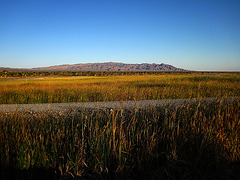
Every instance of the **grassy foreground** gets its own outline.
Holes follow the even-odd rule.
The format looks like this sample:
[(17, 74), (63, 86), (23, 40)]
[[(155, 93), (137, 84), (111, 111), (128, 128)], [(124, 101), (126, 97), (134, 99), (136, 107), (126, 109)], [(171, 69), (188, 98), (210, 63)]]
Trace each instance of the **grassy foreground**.
[(70, 77), (35, 80), (9, 81), (0, 81), (0, 104), (10, 104), (15, 103), (19, 104), (26, 103), (56, 103), (79, 102), (113, 101), (141, 100), (162, 99), (190, 98), (215, 97), (240, 96), (240, 75), (209, 75), (205, 76), (196, 74), (182, 75), (171, 74), (169, 75), (153, 75), (139, 76), (135, 75), (129, 76), (114, 76), (92, 77)]
[[(50, 112), (33, 113), (29, 112), (18, 112), (12, 113), (0, 112), (0, 179), (68, 179), (72, 178), (85, 179), (237, 179), (240, 175), (240, 101), (228, 103), (224, 99), (207, 104), (201, 101), (179, 107), (174, 107), (128, 110), (112, 110), (98, 111), (100, 110), (62, 113)], [(151, 99), (163, 99), (240, 96), (240, 75), (210, 75), (204, 76), (196, 74), (182, 75), (171, 74), (167, 75), (128, 76), (71, 77), (35, 80), (0, 81), (0, 104), (23, 103), (47, 103), (105, 101), (117, 101)]]
[(223, 99), (216, 102), (208, 104), (200, 102), (179, 107), (154, 108), (146, 110), (116, 110), (72, 112), (65, 114), (51, 112), (30, 114), (26, 113), (16, 113), (10, 114), (0, 113), (0, 174), (2, 179), (14, 178), (19, 179), (60, 179), (60, 177), (69, 178), (73, 177), (78, 178), (83, 177), (87, 179), (206, 179), (237, 179), (240, 174), (240, 102), (238, 101), (228, 104)]

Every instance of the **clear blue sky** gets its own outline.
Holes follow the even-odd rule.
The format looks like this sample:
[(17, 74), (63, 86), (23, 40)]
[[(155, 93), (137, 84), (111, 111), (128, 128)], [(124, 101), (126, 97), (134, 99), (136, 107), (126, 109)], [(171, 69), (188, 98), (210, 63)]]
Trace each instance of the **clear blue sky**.
[(99, 62), (148, 63), (164, 63), (191, 70), (213, 70), (240, 71), (240, 0), (0, 0), (0, 66), (9, 67), (38, 67), (54, 65)]

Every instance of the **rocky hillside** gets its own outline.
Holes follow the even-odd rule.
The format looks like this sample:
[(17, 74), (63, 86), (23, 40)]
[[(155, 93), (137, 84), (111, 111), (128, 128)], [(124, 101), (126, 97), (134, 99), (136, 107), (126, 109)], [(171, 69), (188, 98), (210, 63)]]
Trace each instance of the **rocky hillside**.
[(110, 62), (106, 62), (108, 63), (88, 63), (84, 64), (64, 65), (54, 66), (39, 68), (34, 68), (30, 70), (35, 71), (123, 71), (121, 72), (126, 71), (186, 71), (186, 70), (179, 68), (177, 68), (171, 65), (163, 64), (149, 64), (145, 63), (141, 64), (129, 64)]

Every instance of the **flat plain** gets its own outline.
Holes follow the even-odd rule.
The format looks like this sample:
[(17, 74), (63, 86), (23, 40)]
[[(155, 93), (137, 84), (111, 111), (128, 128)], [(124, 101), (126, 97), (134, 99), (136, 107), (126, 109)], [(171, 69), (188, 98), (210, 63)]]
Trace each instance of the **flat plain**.
[[(26, 179), (68, 179), (72, 178), (87, 179), (227, 179), (237, 179), (240, 174), (240, 105), (239, 98), (231, 101), (227, 101), (228, 97), (240, 97), (240, 75), (211, 75), (205, 76), (197, 74), (168, 74), (170, 75), (116, 76), (86, 77), (67, 77), (44, 79), (24, 79), (16, 81), (0, 81), (0, 104), (72, 103), (77, 102), (130, 101), (172, 99), (187, 99), (198, 98), (194, 103), (189, 103), (178, 106), (167, 105), (163, 107), (150, 106), (146, 109), (137, 108), (131, 109), (98, 109), (84, 110), (73, 112), (69, 111), (56, 113), (49, 111), (45, 112), (17, 111), (9, 113), (4, 111), (0, 113), (0, 174), (3, 179), (11, 178)], [(207, 103), (200, 98), (213, 98), (218, 97), (214, 101)]]
[(181, 99), (194, 98), (239, 96), (239, 87), (240, 75), (221, 75), (217, 76), (215, 75), (205, 76), (190, 74), (192, 75), (172, 75), (154, 75), (138, 76), (134, 75), (130, 76), (123, 76), (81, 77), (69, 77), (38, 79), (24, 79), (16, 81), (0, 81), (0, 104), (20, 104), (43, 103), (57, 103), (80, 102), (94, 102), (115, 101), (142, 100), (165, 99)]

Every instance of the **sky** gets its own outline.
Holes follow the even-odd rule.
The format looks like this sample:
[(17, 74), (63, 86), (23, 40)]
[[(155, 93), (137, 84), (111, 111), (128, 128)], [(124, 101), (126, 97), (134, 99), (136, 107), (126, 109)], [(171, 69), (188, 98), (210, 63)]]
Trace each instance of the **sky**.
[(139, 63), (163, 63), (190, 70), (205, 71), (240, 71), (240, 0), (0, 0), (0, 67), (27, 68), (66, 64), (105, 62)]

